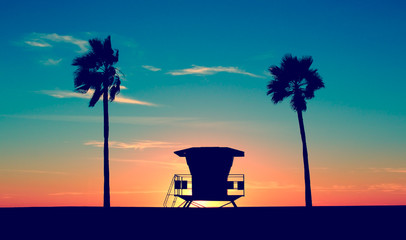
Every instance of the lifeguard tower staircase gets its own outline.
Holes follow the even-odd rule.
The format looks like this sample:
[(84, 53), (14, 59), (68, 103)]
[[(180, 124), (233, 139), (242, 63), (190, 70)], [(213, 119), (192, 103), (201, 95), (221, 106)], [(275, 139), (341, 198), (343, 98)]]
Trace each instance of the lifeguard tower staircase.
[(234, 157), (243, 157), (245, 152), (226, 147), (194, 147), (174, 152), (180, 157), (185, 157), (191, 174), (175, 174), (172, 180), (166, 197), (164, 201), (164, 207), (168, 207), (168, 203), (171, 197), (173, 197), (170, 207), (176, 207), (177, 198), (185, 200), (177, 207), (189, 208), (192, 205), (196, 207), (205, 207), (195, 201), (223, 201), (228, 202), (220, 207), (223, 207), (230, 204), (237, 208), (235, 201), (239, 198), (245, 196), (244, 181), (244, 174), (229, 174), (233, 161)]

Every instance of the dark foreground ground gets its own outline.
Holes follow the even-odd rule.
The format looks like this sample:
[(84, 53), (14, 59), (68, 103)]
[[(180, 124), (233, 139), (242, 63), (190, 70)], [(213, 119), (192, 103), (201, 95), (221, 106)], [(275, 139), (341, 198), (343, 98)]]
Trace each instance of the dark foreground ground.
[(0, 239), (92, 239), (110, 236), (110, 239), (269, 239), (387, 239), (406, 239), (406, 206), (367, 206), (363, 207), (314, 207), (310, 209), (303, 207), (248, 207), (216, 209), (151, 208), (114, 207), (110, 209), (105, 209), (97, 207), (60, 207), (38, 208), (0, 208)]

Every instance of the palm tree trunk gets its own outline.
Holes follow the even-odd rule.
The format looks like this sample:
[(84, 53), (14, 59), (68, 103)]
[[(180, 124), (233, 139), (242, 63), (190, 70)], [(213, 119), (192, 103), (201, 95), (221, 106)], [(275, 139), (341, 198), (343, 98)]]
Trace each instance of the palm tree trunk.
[(305, 190), (305, 195), (306, 207), (312, 207), (311, 182), (310, 184), (310, 173), (308, 160), (308, 156), (306, 140), (304, 125), (303, 120), (302, 111), (297, 111), (299, 123), (301, 137), (303, 150), (303, 156), (304, 170)]
[(109, 151), (108, 146), (109, 130), (109, 126), (108, 105), (108, 88), (104, 86), (103, 98), (103, 102), (104, 124), (104, 202), (103, 206), (106, 208), (110, 208), (110, 191), (109, 172)]

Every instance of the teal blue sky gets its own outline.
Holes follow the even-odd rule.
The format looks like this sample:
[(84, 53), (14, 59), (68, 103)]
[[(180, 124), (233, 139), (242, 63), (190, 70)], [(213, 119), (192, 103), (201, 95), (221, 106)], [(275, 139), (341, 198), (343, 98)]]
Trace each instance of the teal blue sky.
[[(301, 146), (296, 114), (289, 107), (288, 101), (274, 106), (266, 94), (266, 86), (271, 78), (267, 70), (269, 66), (280, 63), (281, 58), (288, 52), (299, 57), (309, 55), (314, 59), (313, 68), (317, 68), (325, 83), (325, 88), (316, 92), (314, 99), (310, 100), (304, 118), (308, 136), (311, 168), (331, 170), (327, 173), (314, 172), (316, 189), (331, 189), (337, 185), (353, 186), (361, 191), (372, 189), (406, 194), (406, 102), (405, 98), (406, 36), (406, 3), (401, 1), (139, 1), (9, 1), (3, 4), (0, 25), (2, 29), (0, 63), (0, 93), (3, 99), (0, 110), (0, 170), (10, 173), (23, 170), (70, 172), (77, 168), (92, 169), (92, 164), (82, 165), (92, 157), (101, 157), (101, 150), (94, 141), (102, 141), (102, 111), (100, 103), (90, 110), (87, 106), (89, 100), (73, 95), (73, 58), (88, 50), (87, 40), (95, 37), (104, 38), (111, 34), (113, 47), (121, 51), (118, 66), (124, 75), (123, 89), (120, 95), (126, 103), (115, 102), (110, 105), (111, 129), (112, 151), (112, 158), (130, 158), (157, 161), (157, 156), (168, 162), (175, 158), (171, 152), (187, 146), (226, 145), (247, 151), (248, 155), (258, 157), (246, 159), (272, 172), (285, 172), (285, 177), (278, 178), (258, 175), (253, 178), (288, 186), (302, 183), (300, 170), (298, 176), (286, 170), (292, 168), (301, 169)], [(13, 194), (0, 189), (0, 196), (24, 196), (23, 186)], [(176, 169), (163, 172), (164, 187)], [(361, 204), (354, 199), (343, 197), (343, 204)], [(400, 204), (389, 197), (378, 203), (387, 204)], [(246, 204), (284, 204), (265, 200)], [(320, 193), (320, 204), (329, 204), (329, 200)], [(241, 165), (235, 165), (242, 173), (246, 167), (241, 159)], [(17, 176), (3, 175), (3, 182)], [(127, 149), (118, 144), (136, 145)], [(160, 184), (149, 187), (161, 191)], [(359, 171), (360, 178), (349, 173)], [(388, 174), (376, 178), (376, 172)], [(116, 172), (127, 167), (117, 166)], [(341, 181), (350, 174), (351, 180)], [(138, 169), (143, 169), (143, 164), (137, 163)], [(267, 185), (262, 189), (277, 189)], [(328, 184), (323, 180), (330, 174)], [(256, 170), (247, 170), (252, 176)], [(53, 192), (44, 191), (44, 196)]]

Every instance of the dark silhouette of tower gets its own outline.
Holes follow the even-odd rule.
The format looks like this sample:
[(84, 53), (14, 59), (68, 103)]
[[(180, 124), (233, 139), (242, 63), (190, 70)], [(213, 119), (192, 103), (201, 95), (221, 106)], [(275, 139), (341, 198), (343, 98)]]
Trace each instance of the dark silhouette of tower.
[[(244, 196), (244, 174), (229, 174), (233, 163), (234, 157), (243, 157), (245, 152), (226, 147), (194, 147), (174, 152), (180, 157), (186, 157), (186, 161), (190, 170), (191, 175), (179, 174), (175, 174), (171, 187), (174, 185), (174, 190), (175, 202), (177, 197), (184, 199), (183, 207), (189, 207), (192, 202), (201, 200), (206, 201), (228, 201), (227, 205), (231, 202), (236, 208), (235, 200)], [(173, 190), (170, 187), (168, 194)], [(168, 199), (165, 199), (165, 206)]]

